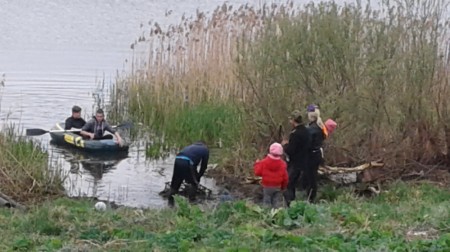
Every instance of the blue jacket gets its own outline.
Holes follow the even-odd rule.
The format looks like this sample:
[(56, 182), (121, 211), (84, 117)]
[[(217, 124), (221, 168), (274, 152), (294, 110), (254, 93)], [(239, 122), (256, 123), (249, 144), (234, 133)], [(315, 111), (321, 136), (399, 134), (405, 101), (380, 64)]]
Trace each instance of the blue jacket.
[(206, 145), (203, 144), (199, 142), (197, 142), (182, 149), (177, 155), (177, 157), (185, 157), (189, 158), (192, 162), (192, 166), (196, 167), (201, 163), (199, 174), (200, 178), (203, 175), (207, 168), (209, 156), (209, 151)]

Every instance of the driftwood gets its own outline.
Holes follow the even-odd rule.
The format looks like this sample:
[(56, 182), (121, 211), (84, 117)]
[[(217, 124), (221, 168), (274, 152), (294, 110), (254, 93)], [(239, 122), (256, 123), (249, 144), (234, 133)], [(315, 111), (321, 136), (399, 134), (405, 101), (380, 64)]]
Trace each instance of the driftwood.
[(379, 161), (372, 161), (374, 162), (367, 163), (354, 167), (350, 168), (344, 167), (319, 166), (319, 174), (322, 175), (337, 174), (348, 173), (359, 172), (372, 168), (382, 168), (385, 164)]
[[(374, 162), (367, 163), (354, 167), (340, 167), (324, 166), (320, 166), (318, 171), (319, 175), (329, 176), (341, 174), (359, 173), (368, 169), (375, 168), (382, 168), (385, 164), (380, 161), (372, 161)], [(246, 184), (252, 184), (259, 183), (261, 179), (261, 177), (248, 177), (244, 180)]]
[(23, 205), (13, 200), (8, 196), (0, 192), (0, 207), (14, 207), (22, 210), (26, 210), (26, 207)]

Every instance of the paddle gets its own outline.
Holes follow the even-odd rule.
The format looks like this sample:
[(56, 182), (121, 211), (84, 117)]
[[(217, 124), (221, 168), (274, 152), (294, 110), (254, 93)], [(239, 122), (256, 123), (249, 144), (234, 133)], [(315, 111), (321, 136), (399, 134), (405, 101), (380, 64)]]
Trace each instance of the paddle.
[[(81, 132), (81, 129), (69, 130), (47, 130), (36, 128), (32, 129), (26, 129), (26, 135), (29, 136), (37, 136), (42, 135), (48, 133), (53, 133), (77, 132)], [(114, 128), (128, 128), (132, 127), (132, 123), (128, 122), (124, 123), (123, 123), (116, 126), (111, 126)]]

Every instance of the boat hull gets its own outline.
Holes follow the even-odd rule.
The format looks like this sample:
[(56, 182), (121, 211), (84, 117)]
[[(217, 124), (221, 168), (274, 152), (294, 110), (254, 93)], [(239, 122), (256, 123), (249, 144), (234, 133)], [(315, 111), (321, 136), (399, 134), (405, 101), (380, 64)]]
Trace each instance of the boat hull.
[[(128, 151), (129, 145), (119, 146), (114, 139), (93, 140), (85, 139), (80, 135), (74, 132), (50, 132), (50, 135), (54, 144), (61, 145), (69, 146), (71, 147), (89, 152), (117, 152)], [(57, 123), (55, 127), (51, 130), (64, 130), (64, 123)]]

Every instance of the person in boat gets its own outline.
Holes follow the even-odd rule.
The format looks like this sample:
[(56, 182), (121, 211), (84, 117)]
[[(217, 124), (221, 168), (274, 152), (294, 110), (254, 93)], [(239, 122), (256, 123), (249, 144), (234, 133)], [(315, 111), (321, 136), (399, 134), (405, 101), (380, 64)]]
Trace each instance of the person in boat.
[(287, 188), (284, 193), (285, 202), (289, 208), (291, 201), (295, 200), (295, 196), (296, 186), (298, 180), (301, 174), (304, 173), (308, 164), (308, 159), (309, 151), (311, 143), (311, 137), (305, 125), (300, 111), (298, 110), (294, 110), (289, 118), (290, 123), (293, 128), (289, 136), (289, 140), (283, 140), (282, 143), (285, 152), (288, 159), (288, 164), (287, 168), (288, 174), (288, 183)]
[(65, 130), (77, 129), (81, 129), (86, 123), (86, 121), (82, 118), (81, 117), (81, 108), (78, 106), (76, 105), (72, 107), (72, 115), (65, 120)]
[[(177, 194), (184, 180), (191, 185), (190, 189), (188, 193), (189, 200), (194, 201), (199, 183), (201, 178), (204, 174), (207, 168), (209, 157), (209, 150), (207, 145), (202, 141), (198, 141), (182, 149), (177, 155), (175, 159), (173, 174), (170, 187), (170, 191), (168, 199), (170, 207), (174, 205), (174, 199), (173, 195)], [(197, 167), (201, 163), (200, 169), (201, 170), (197, 171)]]
[(105, 135), (105, 131), (108, 131), (116, 136), (117, 141), (120, 146), (124, 145), (123, 144), (123, 141), (119, 133), (112, 128), (105, 119), (104, 112), (101, 108), (96, 111), (96, 115), (83, 126), (81, 131), (81, 135), (93, 140), (109, 139), (113, 139), (113, 135)]

